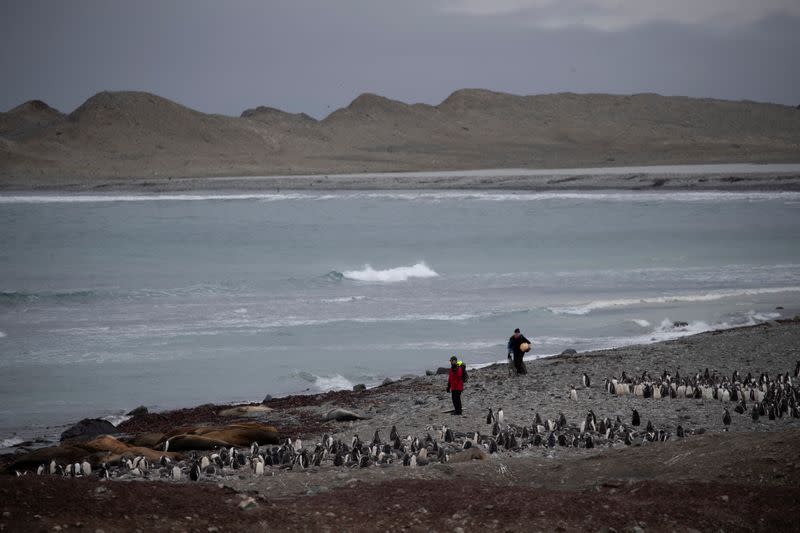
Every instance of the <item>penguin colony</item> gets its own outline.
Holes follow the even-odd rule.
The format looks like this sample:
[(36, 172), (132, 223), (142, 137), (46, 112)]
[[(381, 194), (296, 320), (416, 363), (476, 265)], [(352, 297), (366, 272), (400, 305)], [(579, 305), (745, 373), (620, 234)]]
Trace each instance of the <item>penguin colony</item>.
[[(348, 443), (327, 434), (311, 448), (304, 447), (301, 439), (289, 440), (279, 446), (261, 446), (254, 442), (249, 449), (222, 448), (208, 455), (191, 454), (184, 461), (174, 462), (164, 455), (156, 465), (141, 456), (124, 458), (115, 464), (102, 463), (95, 468), (87, 461), (64, 465), (52, 461), (37, 468), (36, 474), (70, 477), (96, 476), (101, 479), (158, 479), (187, 480), (216, 479), (249, 471), (256, 476), (271, 474), (275, 470), (302, 470), (330, 465), (342, 468), (386, 467), (396, 465), (414, 468), (437, 462), (446, 464), (455, 453), (474, 448), (493, 454), (500, 452), (560, 448), (585, 448), (642, 445), (670, 440), (673, 434), (647, 421), (645, 429), (640, 429), (642, 422), (637, 410), (633, 408), (630, 422), (598, 416), (590, 409), (579, 423), (569, 423), (563, 413), (551, 419), (543, 419), (537, 412), (529, 425), (507, 423), (502, 409), (489, 410), (486, 416), (487, 432), (455, 432), (444, 425), (439, 428), (428, 426), (425, 437), (399, 435), (396, 427), (392, 426), (388, 440), (383, 441), (377, 429), (370, 440), (364, 441), (356, 433)], [(793, 382), (800, 380), (800, 360), (792, 376), (785, 372), (772, 379), (766, 373), (757, 378), (749, 374), (744, 378), (736, 371), (730, 378), (706, 371), (689, 377), (681, 377), (677, 370), (673, 378), (667, 371), (655, 380), (645, 371), (639, 378), (629, 378), (624, 371), (621, 378), (606, 378), (602, 386), (609, 394), (638, 396), (644, 398), (674, 398), (713, 399), (725, 402), (736, 402), (735, 412), (742, 415), (749, 413), (754, 421), (764, 416), (772, 420), (785, 416), (800, 418), (798, 399), (800, 392)], [(684, 438), (693, 432), (678, 425), (674, 437)], [(723, 413), (723, 424), (726, 430), (733, 422), (726, 406)], [(589, 387), (589, 377), (583, 374), (583, 384)], [(16, 475), (28, 475), (27, 470)], [(571, 387), (572, 400), (575, 389)]]
[[(199, 455), (193, 451), (184, 461), (174, 462), (163, 455), (157, 464), (150, 464), (145, 457), (126, 458), (113, 465), (103, 463), (94, 471), (89, 463), (62, 466), (53, 461), (48, 465), (40, 465), (36, 473), (75, 477), (95, 475), (102, 479), (165, 479), (198, 481), (204, 478), (216, 479), (249, 471), (256, 476), (270, 474), (274, 469), (297, 470), (327, 466), (347, 468), (387, 467), (394, 465), (421, 467), (435, 462), (447, 463), (454, 454), (472, 448), (493, 454), (503, 451), (519, 452), (526, 449), (579, 448), (591, 449), (602, 446), (642, 444), (668, 440), (672, 435), (664, 430), (656, 430), (649, 421), (645, 431), (638, 430), (638, 414), (635, 410), (630, 424), (625, 424), (620, 419), (598, 418), (592, 410), (577, 424), (569, 424), (563, 413), (553, 419), (543, 419), (537, 412), (530, 425), (505, 424), (503, 410), (489, 410), (485, 420), (490, 429), (484, 434), (477, 431), (465, 433), (455, 432), (446, 426), (439, 428), (428, 427), (425, 437), (408, 435), (401, 437), (393, 425), (388, 440), (384, 441), (377, 429), (370, 440), (364, 441), (356, 433), (348, 443), (327, 434), (311, 448), (304, 447), (301, 439), (289, 440), (279, 446), (261, 446), (254, 442), (249, 449), (223, 448), (208, 455)], [(678, 437), (690, 434), (678, 426)]]
[[(677, 399), (688, 398), (699, 400), (717, 400), (721, 402), (735, 402), (733, 410), (740, 415), (748, 414), (754, 422), (763, 417), (773, 420), (787, 416), (800, 419), (800, 391), (797, 385), (800, 380), (800, 361), (797, 361), (793, 374), (787, 372), (778, 374), (773, 379), (766, 373), (761, 373), (757, 378), (750, 373), (743, 377), (737, 370), (730, 377), (718, 375), (715, 371), (710, 373), (708, 368), (691, 376), (681, 377), (677, 370), (674, 377), (666, 371), (654, 380), (646, 370), (640, 377), (631, 378), (623, 371), (620, 378), (612, 377), (603, 380), (604, 389), (610, 394), (621, 396), (630, 395), (646, 398), (658, 399), (665, 398)], [(730, 426), (732, 421), (729, 410), (726, 406), (723, 410), (723, 424), (726, 428)]]

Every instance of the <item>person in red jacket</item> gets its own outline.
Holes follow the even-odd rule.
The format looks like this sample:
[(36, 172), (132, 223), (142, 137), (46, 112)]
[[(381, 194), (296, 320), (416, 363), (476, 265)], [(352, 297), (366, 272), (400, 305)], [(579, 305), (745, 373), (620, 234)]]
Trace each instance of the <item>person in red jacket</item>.
[(457, 357), (454, 356), (450, 358), (451, 369), (450, 369), (447, 388), (447, 392), (451, 393), (454, 408), (453, 415), (462, 415), (462, 410), (461, 395), (464, 388), (464, 379), (463, 381), (464, 367), (463, 362), (458, 361)]

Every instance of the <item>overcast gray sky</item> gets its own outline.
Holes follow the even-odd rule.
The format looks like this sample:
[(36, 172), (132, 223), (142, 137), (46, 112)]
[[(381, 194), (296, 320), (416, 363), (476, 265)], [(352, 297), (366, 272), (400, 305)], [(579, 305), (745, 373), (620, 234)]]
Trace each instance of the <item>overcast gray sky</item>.
[(406, 0), (393, 2), (376, 0), (213, 1), (203, 0), (4, 0), (0, 6), (0, 111), (37, 97), (67, 113), (101, 90), (140, 90), (152, 92), (205, 112), (239, 115), (244, 108), (267, 105), (320, 118), (366, 91), (409, 102), (438, 103), (457, 88), (483, 88), (520, 94), (563, 92), (657, 93), (800, 104), (800, 0)]

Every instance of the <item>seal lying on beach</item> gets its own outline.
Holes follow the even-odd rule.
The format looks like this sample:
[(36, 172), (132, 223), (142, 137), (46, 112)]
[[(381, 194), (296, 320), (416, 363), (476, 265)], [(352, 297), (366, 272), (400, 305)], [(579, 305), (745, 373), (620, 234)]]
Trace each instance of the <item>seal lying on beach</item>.
[(339, 421), (346, 421), (363, 420), (368, 419), (368, 417), (364, 417), (354, 412), (339, 408), (330, 411), (321, 419), (324, 421), (328, 421), (332, 420)]
[(280, 437), (278, 431), (275, 427), (256, 423), (240, 423), (223, 426), (201, 426), (180, 428), (163, 436), (156, 446), (160, 449), (173, 450), (213, 449), (222, 446), (248, 446), (254, 442), (261, 444), (279, 444)]

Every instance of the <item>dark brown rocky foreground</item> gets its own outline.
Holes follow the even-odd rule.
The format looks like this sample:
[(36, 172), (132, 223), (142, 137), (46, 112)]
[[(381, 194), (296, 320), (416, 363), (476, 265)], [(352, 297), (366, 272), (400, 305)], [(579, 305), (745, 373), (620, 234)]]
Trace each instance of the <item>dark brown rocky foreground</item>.
[[(610, 451), (603, 454), (555, 461), (514, 458), (503, 462), (487, 461), (446, 466), (438, 479), (384, 479), (379, 475), (361, 481), (355, 476), (343, 487), (310, 495), (262, 496), (209, 483), (177, 484), (158, 482), (102, 482), (95, 479), (66, 479), (31, 476), (0, 478), (2, 531), (178, 531), (369, 531), (394, 529), (448, 531), (486, 529), (504, 531), (749, 531), (796, 531), (800, 501), (800, 429), (781, 432), (707, 435), (665, 445)], [(242, 509), (242, 502), (255, 495), (251, 509)]]

